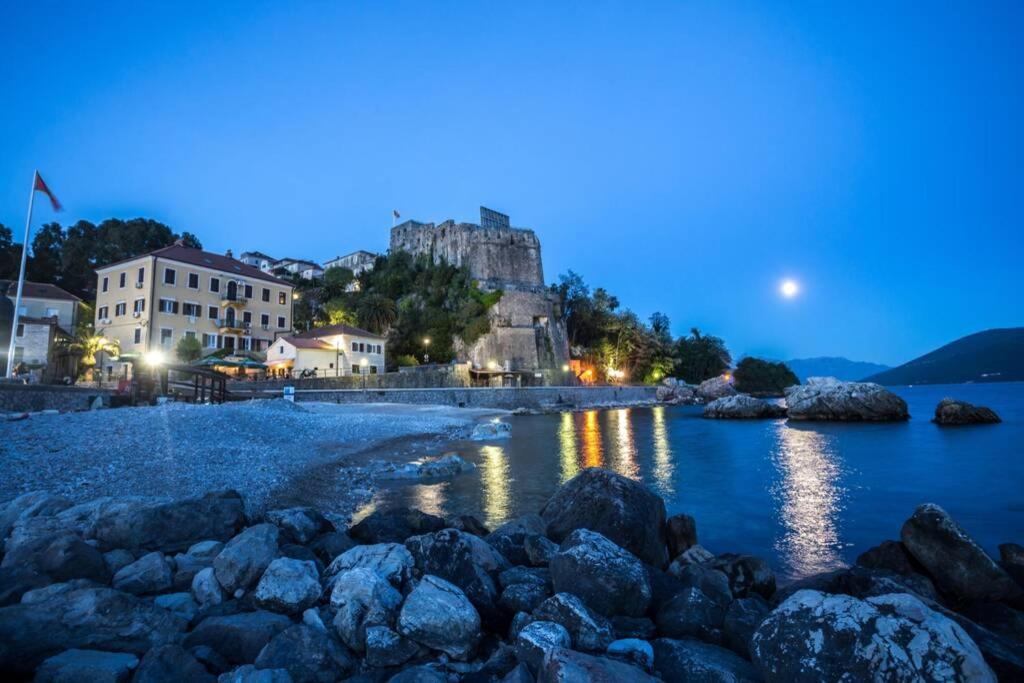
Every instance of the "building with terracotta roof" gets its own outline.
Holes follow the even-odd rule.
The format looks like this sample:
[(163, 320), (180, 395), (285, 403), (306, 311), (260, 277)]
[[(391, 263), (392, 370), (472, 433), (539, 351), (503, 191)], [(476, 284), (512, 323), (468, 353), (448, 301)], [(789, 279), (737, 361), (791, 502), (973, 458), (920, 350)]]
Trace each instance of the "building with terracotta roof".
[(313, 373), (317, 376), (341, 376), (383, 373), (385, 366), (386, 338), (363, 329), (343, 324), (317, 328), (298, 334), (278, 338), (267, 352), (266, 362), (269, 374), (298, 376), (304, 372)]
[[(97, 269), (97, 293), (95, 324), (97, 332), (119, 342), (122, 352), (143, 353), (159, 349), (170, 355), (182, 337), (192, 337), (199, 340), (205, 354), (219, 350), (265, 352), (276, 338), (292, 330), (293, 285), (232, 257), (230, 251), (225, 256), (176, 244), (140, 256)], [(116, 364), (105, 358), (102, 366), (108, 375), (117, 370)]]
[[(15, 331), (16, 341), (14, 356), (15, 364), (23, 363), (32, 368), (48, 368), (55, 360), (57, 340), (72, 336), (81, 312), (81, 299), (53, 284), (26, 281), (23, 288), (21, 304), (18, 313), (18, 325)], [(0, 294), (9, 300), (12, 314), (17, 292), (17, 281), (0, 279)], [(2, 334), (4, 341), (0, 354), (7, 355), (11, 321), (8, 317), (2, 323), (5, 328)], [(6, 357), (0, 360), (0, 367), (4, 366)]]

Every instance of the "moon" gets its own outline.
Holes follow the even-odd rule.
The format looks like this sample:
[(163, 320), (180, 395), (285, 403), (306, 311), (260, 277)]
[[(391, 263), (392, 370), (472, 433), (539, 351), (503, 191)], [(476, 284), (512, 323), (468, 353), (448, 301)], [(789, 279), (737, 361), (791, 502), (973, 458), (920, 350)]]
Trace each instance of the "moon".
[(795, 280), (787, 279), (780, 284), (780, 291), (783, 296), (788, 299), (795, 297), (799, 292), (799, 286)]

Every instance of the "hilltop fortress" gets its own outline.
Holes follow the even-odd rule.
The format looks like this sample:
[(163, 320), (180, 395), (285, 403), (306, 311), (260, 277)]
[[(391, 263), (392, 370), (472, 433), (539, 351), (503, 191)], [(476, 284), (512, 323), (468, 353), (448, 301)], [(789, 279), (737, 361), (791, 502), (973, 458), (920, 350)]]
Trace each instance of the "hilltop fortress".
[(502, 298), (490, 311), (491, 331), (470, 347), (458, 349), (460, 360), (470, 360), (476, 368), (520, 372), (560, 370), (569, 358), (567, 337), (558, 299), (544, 284), (540, 242), (533, 230), (511, 227), (508, 216), (480, 207), (480, 224), (458, 223), (450, 219), (438, 224), (408, 220), (392, 228), (390, 242), (391, 252), (403, 251), (416, 255), (427, 254), (436, 262), (444, 261), (457, 266), (465, 266), (485, 291), (502, 290)]

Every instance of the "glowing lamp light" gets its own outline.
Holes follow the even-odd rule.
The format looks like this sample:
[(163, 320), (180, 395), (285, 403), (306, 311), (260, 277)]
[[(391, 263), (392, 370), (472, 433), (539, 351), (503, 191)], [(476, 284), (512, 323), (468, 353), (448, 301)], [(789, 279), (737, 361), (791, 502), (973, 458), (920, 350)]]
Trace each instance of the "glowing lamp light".
[(144, 357), (145, 361), (148, 365), (155, 366), (163, 364), (165, 361), (165, 356), (163, 352), (158, 350), (154, 350), (146, 353)]
[(360, 365), (364, 367), (368, 365), (368, 359), (366, 358), (362, 358), (360, 361)]
[(618, 369), (612, 368), (607, 369), (607, 374), (609, 378), (618, 380), (624, 378), (625, 375), (624, 371)]
[(488, 361), (487, 365), (488, 369), (493, 370), (497, 369), (497, 362), (493, 360), (489, 361)]
[(562, 372), (569, 372), (570, 368), (571, 367), (567, 364), (563, 364), (562, 368)]
[(425, 346), (429, 346), (431, 342), (431, 340), (429, 337), (425, 337), (423, 340), (424, 347)]
[(788, 279), (782, 282), (780, 286), (780, 293), (786, 298), (794, 298), (799, 292), (799, 285), (794, 280)]
[(731, 373), (726, 372), (728, 373), (724, 373), (722, 377), (724, 381), (728, 382), (732, 382), (732, 377)]

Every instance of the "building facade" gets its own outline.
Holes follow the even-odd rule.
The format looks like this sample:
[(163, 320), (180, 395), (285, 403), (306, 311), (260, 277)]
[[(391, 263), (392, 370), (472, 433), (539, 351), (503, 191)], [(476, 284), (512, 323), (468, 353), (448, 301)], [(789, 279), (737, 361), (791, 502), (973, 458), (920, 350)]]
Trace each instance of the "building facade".
[(258, 251), (248, 251), (241, 254), (239, 260), (243, 263), (257, 268), (264, 272), (270, 274), (277, 259)]
[[(21, 305), (18, 311), (18, 325), (15, 334), (14, 364), (23, 363), (32, 368), (47, 368), (54, 363), (58, 354), (56, 347), (57, 340), (70, 337), (79, 321), (81, 302), (80, 298), (52, 284), (26, 281), (23, 288)], [(12, 315), (17, 293), (17, 281), (0, 280), (0, 291), (9, 302)], [(6, 329), (4, 336), (5, 342), (0, 353), (7, 354), (10, 329)], [(58, 372), (67, 372), (66, 368), (50, 368)], [(12, 322), (6, 319), (3, 324), (8, 328)]]
[(267, 352), (268, 374), (279, 376), (284, 375), (299, 376), (304, 372), (313, 373), (317, 376), (342, 376), (383, 373), (385, 369), (386, 347), (386, 337), (355, 327), (342, 324), (316, 328), (299, 334), (281, 337), (275, 341)]
[[(97, 269), (97, 299), (95, 313), (95, 328), (98, 333), (119, 342), (122, 353), (144, 353), (159, 349), (172, 358), (175, 346), (184, 336), (200, 340), (204, 355), (220, 349), (265, 352), (276, 338), (291, 331), (293, 291), (291, 284), (233, 258), (176, 244), (141, 256)], [(116, 368), (107, 362), (103, 368), (109, 372)]]
[(371, 252), (361, 250), (343, 256), (339, 256), (324, 262), (324, 270), (333, 267), (339, 267), (349, 269), (357, 276), (363, 272), (373, 267), (378, 255)]

